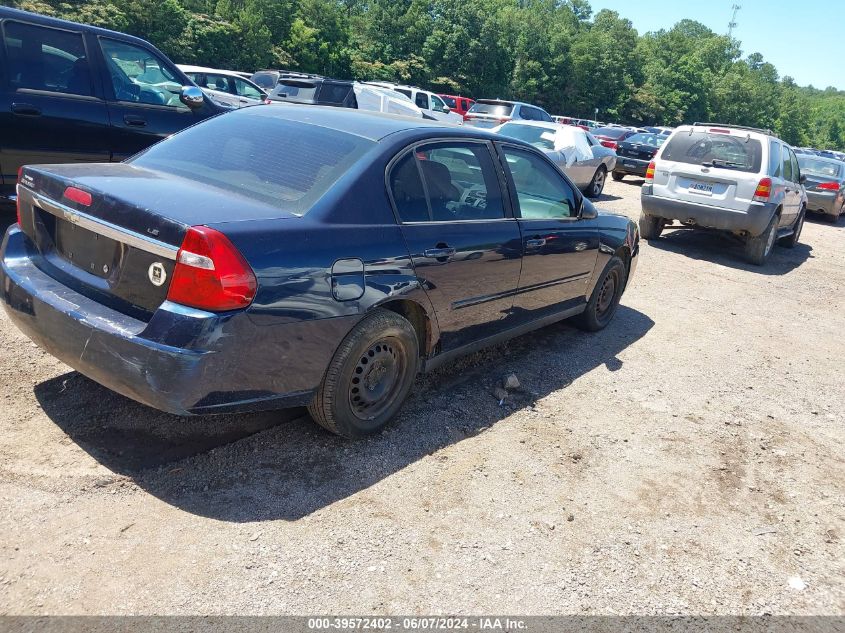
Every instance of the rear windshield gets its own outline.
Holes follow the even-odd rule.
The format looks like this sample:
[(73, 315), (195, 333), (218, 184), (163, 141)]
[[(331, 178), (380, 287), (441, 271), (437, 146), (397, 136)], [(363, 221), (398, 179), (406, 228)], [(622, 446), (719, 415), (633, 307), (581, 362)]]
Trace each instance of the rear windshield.
[(738, 136), (700, 131), (684, 132), (674, 134), (663, 149), (661, 157), (663, 160), (700, 165), (707, 163), (716, 167), (733, 169), (757, 174), (760, 170), (762, 159), (762, 147), (760, 141), (746, 136)]
[(284, 98), (300, 101), (314, 102), (317, 87), (314, 82), (290, 80), (280, 80), (272, 93), (272, 97)]
[(251, 81), (267, 91), (274, 88), (278, 75), (274, 72), (257, 72), (251, 77)]
[(548, 129), (543, 127), (513, 123), (505, 123), (498, 132), (502, 135), (527, 142), (540, 149), (553, 150), (556, 133), (555, 130)]
[[(630, 131), (623, 128), (611, 128), (605, 127), (601, 128), (593, 129), (592, 132), (594, 135), (598, 135), (606, 137), (613, 139), (617, 139), (622, 137)], [(578, 122), (579, 126), (584, 123)]]
[(810, 158), (802, 155), (798, 157), (798, 162), (801, 169), (801, 173), (809, 175), (819, 176), (829, 178), (839, 178), (841, 174), (841, 164), (834, 163), (830, 161)]
[(513, 109), (513, 104), (493, 103), (483, 103), (477, 102), (470, 108), (469, 113), (478, 114), (486, 114), (496, 116), (510, 116)]
[(661, 146), (668, 137), (655, 133), (638, 133), (640, 134), (635, 134), (625, 139), (626, 143), (647, 145), (657, 147)]
[[(210, 119), (176, 134), (129, 161), (136, 166), (175, 175), (270, 205), (286, 212), (302, 215), (356, 162), (376, 143), (369, 140), (332, 129), (283, 119), (275, 112), (261, 112), (278, 108), (247, 108)], [(233, 205), (233, 220), (237, 215), (237, 205)]]

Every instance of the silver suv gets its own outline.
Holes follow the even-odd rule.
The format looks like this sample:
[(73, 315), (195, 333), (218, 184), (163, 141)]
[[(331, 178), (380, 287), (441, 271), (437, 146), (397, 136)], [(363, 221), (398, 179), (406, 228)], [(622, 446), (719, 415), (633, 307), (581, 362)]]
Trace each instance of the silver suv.
[(481, 128), (492, 128), (509, 121), (530, 121), (553, 122), (552, 117), (543, 108), (522, 102), (485, 99), (478, 99), (467, 112), (465, 118), (465, 125)]
[(642, 211), (639, 222), (641, 236), (646, 239), (657, 239), (664, 228), (677, 220), (687, 227), (716, 229), (731, 232), (744, 240), (746, 260), (760, 266), (766, 261), (776, 241), (789, 249), (798, 242), (804, 220), (806, 199), (798, 161), (791, 147), (766, 130), (721, 124), (696, 123), (676, 128), (649, 165), (641, 194)]

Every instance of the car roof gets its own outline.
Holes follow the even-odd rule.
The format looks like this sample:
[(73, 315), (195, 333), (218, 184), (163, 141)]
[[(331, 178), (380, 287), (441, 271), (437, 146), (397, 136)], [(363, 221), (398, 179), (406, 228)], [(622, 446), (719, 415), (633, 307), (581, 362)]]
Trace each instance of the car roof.
[(580, 130), (577, 126), (567, 126), (552, 122), (520, 120), (512, 120), (501, 124), (504, 126), (508, 125), (513, 126), (526, 126), (543, 128), (557, 131), (564, 127), (569, 127)]
[(478, 99), (475, 103), (485, 104), (508, 105), (527, 105), (522, 102), (505, 100), (497, 99)]
[(285, 106), (268, 106), (242, 108), (225, 116), (271, 116), (340, 131), (376, 142), (394, 133), (418, 129), (439, 130), (449, 136), (462, 137), (479, 137), (495, 139), (495, 135), (474, 128), (469, 129), (439, 121), (433, 121), (384, 113), (340, 107), (289, 104)]
[(234, 71), (199, 66), (180, 64), (176, 65), (184, 72), (193, 72), (212, 73), (235, 77), (242, 78), (244, 77), (239, 73)]
[(0, 7), (0, 18), (9, 19), (18, 19), (33, 23), (67, 30), (84, 31), (91, 32), (95, 34), (115, 38), (148, 46), (153, 46), (149, 41), (121, 32), (93, 26), (85, 24), (39, 14), (9, 7)]

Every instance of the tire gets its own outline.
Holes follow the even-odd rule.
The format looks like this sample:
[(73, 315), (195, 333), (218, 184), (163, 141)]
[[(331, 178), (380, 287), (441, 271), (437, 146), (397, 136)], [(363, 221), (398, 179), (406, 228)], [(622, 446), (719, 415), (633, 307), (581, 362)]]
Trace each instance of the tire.
[(779, 245), (786, 248), (793, 248), (798, 243), (803, 227), (806, 213), (806, 209), (802, 207), (802, 208), (793, 226), (793, 231), (792, 235), (785, 237), (778, 241)]
[(574, 323), (581, 329), (592, 332), (596, 332), (605, 328), (612, 319), (616, 311), (627, 281), (627, 270), (623, 261), (617, 256), (613, 256), (605, 267), (599, 280), (595, 287), (584, 312), (573, 319)]
[(419, 349), (417, 335), (411, 324), (403, 317), (388, 310), (376, 309), (353, 328), (338, 348), (308, 409), (314, 421), (329, 431), (350, 439), (360, 438), (378, 432), (397, 414), (409, 392), (417, 373), (419, 362)]
[(621, 172), (613, 171), (611, 175), (612, 175), (613, 180), (618, 182), (623, 180), (625, 174)]
[(779, 216), (775, 213), (764, 231), (758, 236), (748, 238), (745, 245), (745, 257), (748, 262), (759, 266), (764, 264), (770, 255), (776, 241), (778, 220)]
[(604, 165), (600, 165), (596, 171), (592, 180), (588, 186), (585, 193), (590, 198), (598, 198), (601, 194), (604, 188), (607, 174), (607, 170)]
[(659, 238), (664, 228), (664, 219), (649, 215), (642, 211), (639, 220), (639, 225), (640, 235), (643, 239), (650, 240)]

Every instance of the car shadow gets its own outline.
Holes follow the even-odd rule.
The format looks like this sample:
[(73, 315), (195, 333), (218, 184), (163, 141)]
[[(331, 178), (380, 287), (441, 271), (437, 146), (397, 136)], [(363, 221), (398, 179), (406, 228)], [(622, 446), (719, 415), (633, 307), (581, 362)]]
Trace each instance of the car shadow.
[(834, 223), (829, 220), (823, 214), (811, 212), (806, 214), (805, 219), (808, 223), (824, 225), (831, 227), (841, 227), (845, 226), (845, 214), (841, 215)]
[(709, 261), (724, 266), (759, 274), (775, 276), (787, 274), (812, 257), (812, 246), (800, 242), (791, 249), (774, 246), (767, 262), (760, 267), (744, 260), (744, 246), (735, 238), (715, 231), (695, 230), (679, 228), (674, 229), (668, 228), (659, 239), (648, 241), (649, 246), (662, 250), (680, 254), (693, 259)]
[[(414, 391), (396, 421), (382, 433), (364, 440), (350, 441), (332, 435), (313, 424), (302, 409), (248, 415), (184, 418), (165, 414), (128, 400), (73, 372), (38, 384), (34, 392), (45, 413), (79, 446), (114, 473), (127, 477), (148, 493), (187, 512), (226, 521), (296, 520), (367, 488), (427, 456), (488, 429), (517, 410), (533, 407), (537, 400), (568, 385), (599, 366), (616, 372), (622, 368), (621, 352), (646, 335), (654, 324), (648, 316), (621, 305), (610, 327), (596, 334), (583, 333), (564, 321), (458, 360), (416, 381)], [(505, 371), (516, 371), (522, 385), (503, 403), (490, 393)]]
[(614, 181), (622, 184), (632, 186), (641, 187), (645, 182), (644, 178), (639, 177), (635, 176), (626, 176), (623, 180), (619, 181)]
[(610, 194), (604, 192), (595, 198), (588, 198), (594, 204), (599, 204), (603, 202), (608, 202), (612, 201), (621, 200), (622, 197)]

